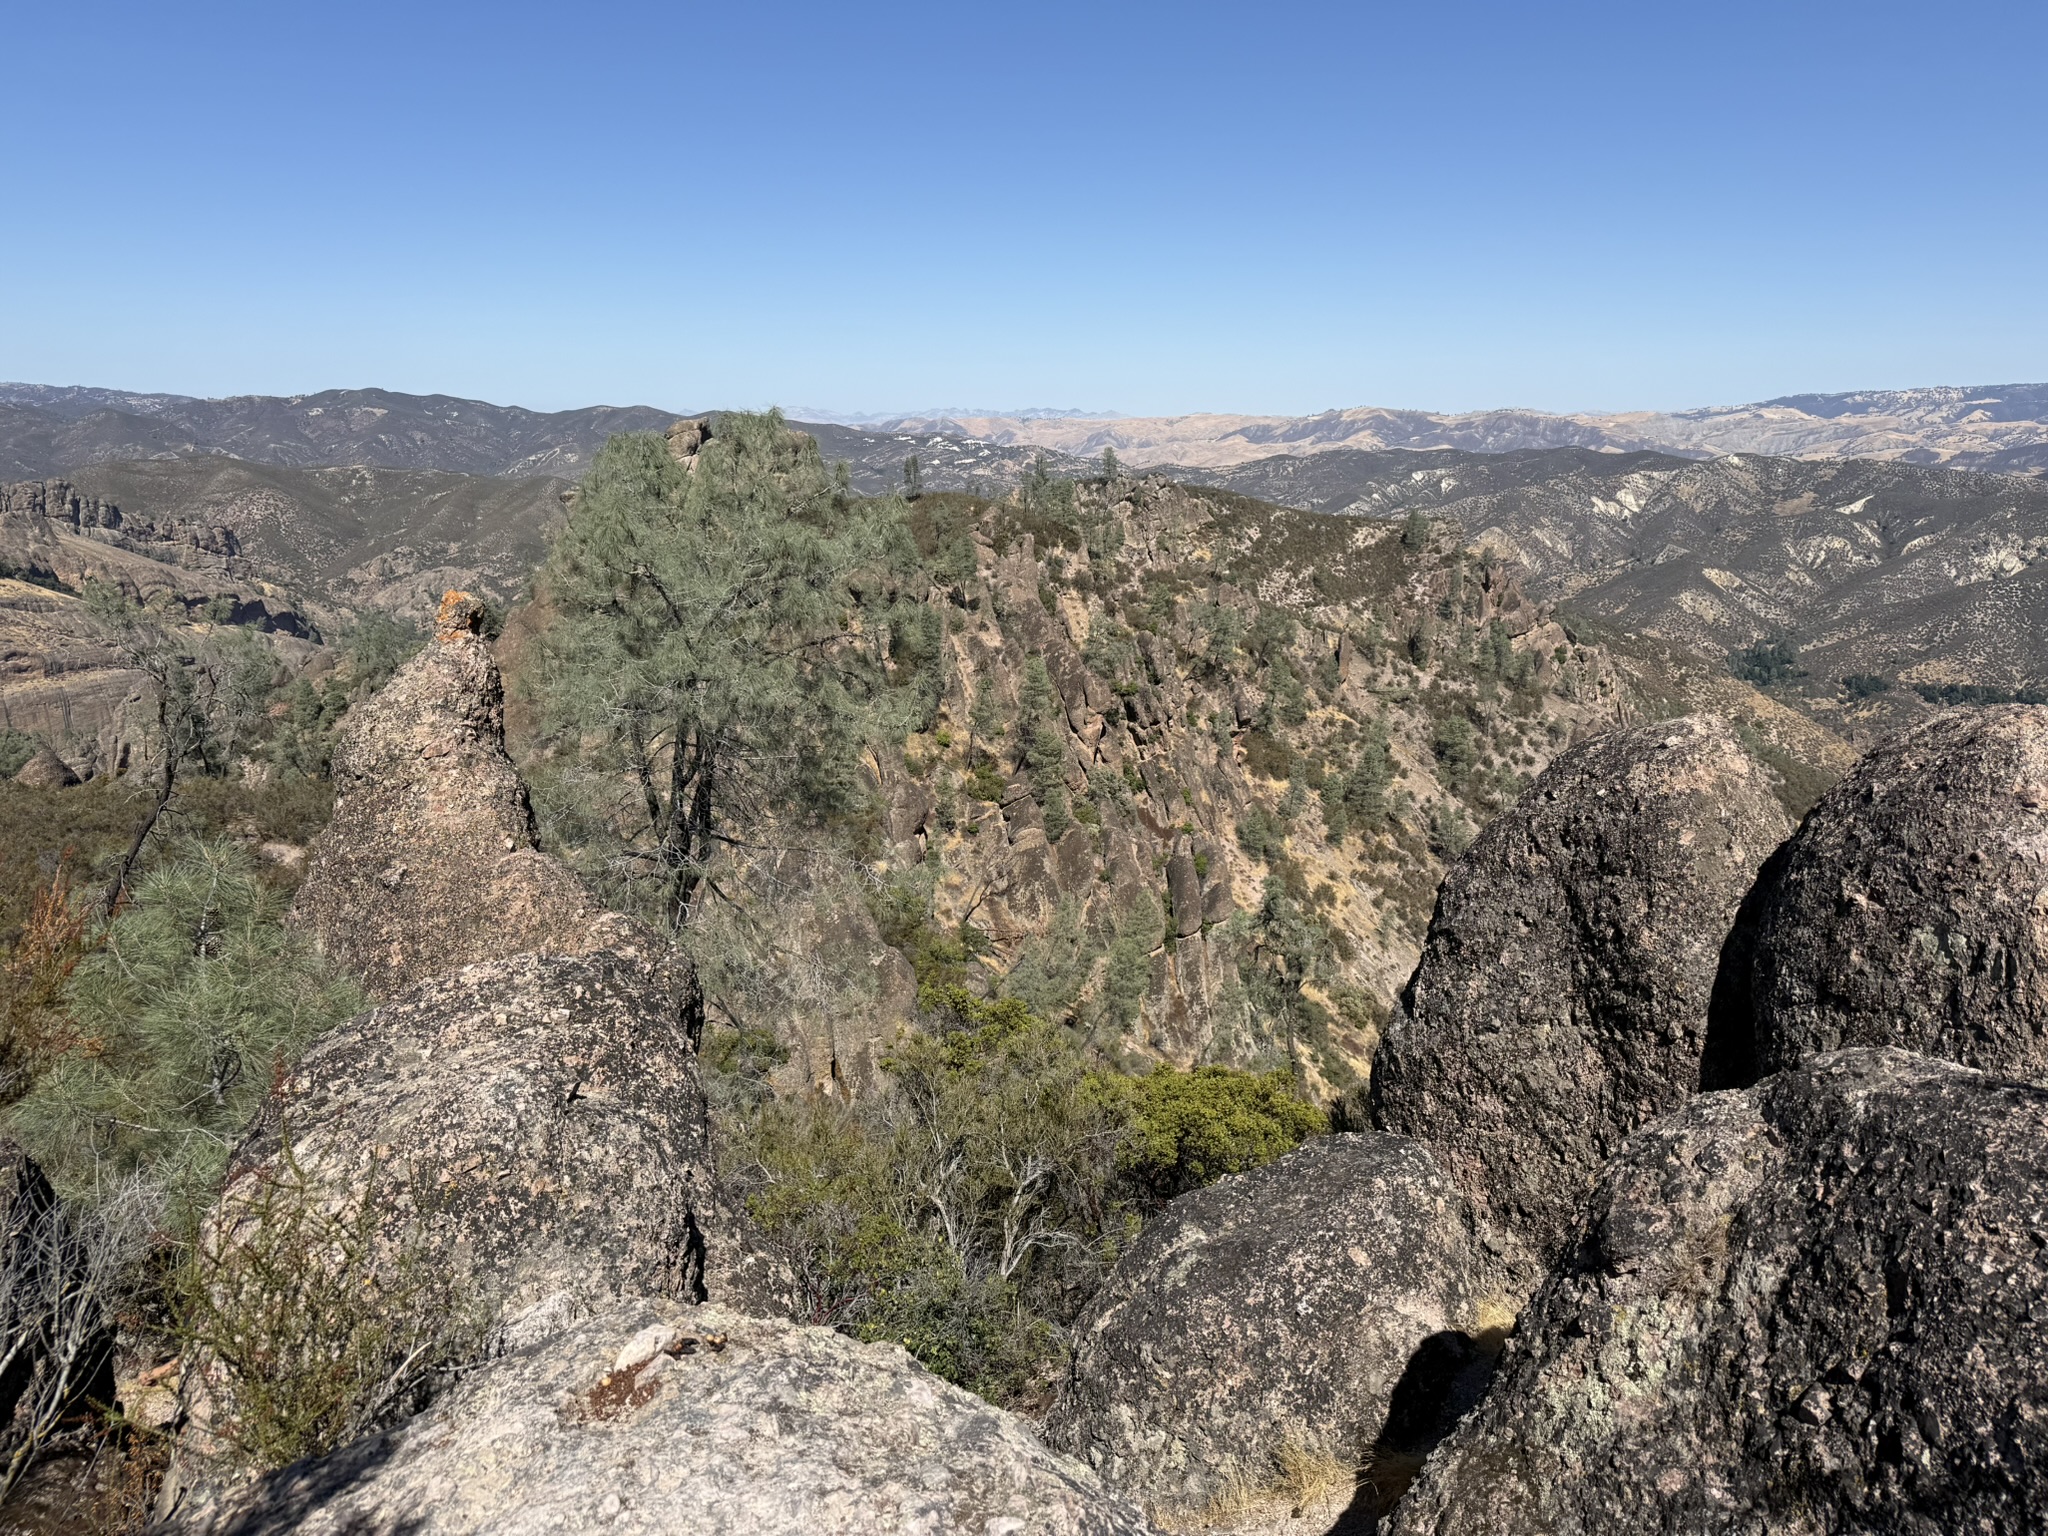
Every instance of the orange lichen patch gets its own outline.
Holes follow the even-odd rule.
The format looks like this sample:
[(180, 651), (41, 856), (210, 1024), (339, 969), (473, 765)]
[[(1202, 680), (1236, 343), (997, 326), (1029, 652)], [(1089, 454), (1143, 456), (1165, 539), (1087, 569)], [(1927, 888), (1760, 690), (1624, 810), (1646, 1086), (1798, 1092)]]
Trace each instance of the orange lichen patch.
[(466, 592), (448, 588), (440, 602), (436, 622), (436, 638), (445, 644), (463, 636), (477, 633), (481, 627), (485, 609), (481, 600)]

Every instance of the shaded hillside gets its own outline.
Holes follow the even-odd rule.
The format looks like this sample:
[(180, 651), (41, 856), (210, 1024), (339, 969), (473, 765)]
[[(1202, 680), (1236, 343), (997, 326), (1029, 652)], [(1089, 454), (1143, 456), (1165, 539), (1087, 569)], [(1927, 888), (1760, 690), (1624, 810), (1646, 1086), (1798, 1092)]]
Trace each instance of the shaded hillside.
[[(476, 476), (579, 479), (594, 452), (615, 432), (664, 430), (678, 413), (650, 407), (597, 407), (549, 413), (439, 395), (425, 396), (382, 390), (334, 390), (294, 397), (244, 396), (213, 400), (97, 389), (0, 384), (0, 479), (40, 479), (128, 461), (228, 458), (252, 464), (290, 468), (365, 466), (390, 470), (436, 470)], [(828, 460), (847, 463), (858, 488), (874, 493), (901, 489), (904, 459), (918, 455), (929, 487), (942, 490), (1013, 486), (1038, 450), (938, 432), (873, 432), (845, 426), (810, 426)], [(1069, 473), (1079, 466), (1054, 455), (1056, 466)]]
[(1910, 681), (2016, 688), (2048, 682), (2048, 487), (2034, 479), (1866, 460), (1831, 463), (1744, 456), (1702, 461), (1560, 449), (1503, 455), (1342, 452), (1266, 459), (1202, 477), (1289, 504), (1379, 517), (1418, 511), (1456, 519), (1474, 544), (1496, 549), (1526, 569), (1533, 591), (1626, 629), (1662, 637), (1710, 657), (1767, 639), (1786, 638), (1804, 654), (1806, 671), (1830, 683), (1847, 674), (1899, 675)]
[(594, 407), (551, 414), (440, 395), (421, 396), (377, 389), (331, 390), (301, 397), (244, 396), (210, 400), (171, 395), (13, 384), (0, 385), (0, 474), (30, 478), (112, 461), (217, 454), (278, 466), (354, 465), (516, 476), (577, 475), (603, 441), (614, 432), (661, 429), (675, 413), (644, 407)]
[(232, 530), (244, 566), (301, 593), (310, 605), (338, 619), (372, 606), (424, 621), (448, 587), (472, 589), (500, 601), (511, 600), (543, 553), (547, 531), (560, 520), (567, 481), (545, 477), (514, 479), (433, 471), (360, 468), (288, 469), (217, 457), (92, 465), (67, 477), (81, 491), (150, 515), (218, 525)]

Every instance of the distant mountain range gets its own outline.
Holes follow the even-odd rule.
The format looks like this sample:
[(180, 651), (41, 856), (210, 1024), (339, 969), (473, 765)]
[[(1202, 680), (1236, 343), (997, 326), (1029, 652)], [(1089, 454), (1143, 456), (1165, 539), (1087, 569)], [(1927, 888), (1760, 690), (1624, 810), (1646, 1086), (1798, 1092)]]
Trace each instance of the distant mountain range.
[[(1536, 591), (1597, 620), (1714, 658), (1767, 637), (1796, 643), (1817, 678), (1863, 673), (2005, 688), (2048, 686), (2048, 396), (2048, 385), (1791, 398), (1733, 410), (1588, 419), (1500, 411), (1461, 417), (1358, 411), (1292, 421), (1268, 418), (902, 422), (888, 430), (808, 422), (824, 453), (870, 493), (902, 487), (905, 458), (917, 456), (926, 488), (1004, 490), (1041, 454), (1057, 474), (1095, 474), (1105, 445), (1130, 465), (1302, 509), (1395, 518), (1414, 510), (1458, 521), (1470, 541), (1514, 558)], [(289, 587), (322, 624), (370, 606), (421, 614), (448, 583), (513, 597), (561, 512), (561, 496), (612, 431), (663, 428), (679, 413), (644, 406), (547, 412), (373, 389), (222, 400), (0, 384), (0, 482), (58, 477), (143, 519), (225, 530), (239, 547), (233, 571)], [(1406, 446), (1368, 450), (1342, 444), (1406, 434)], [(1980, 461), (2036, 474), (1994, 474), (1963, 467)], [(1684, 440), (1657, 451), (1638, 442), (1655, 433)]]
[(1301, 417), (1206, 414), (1164, 418), (980, 417), (909, 417), (870, 424), (870, 430), (949, 434), (1004, 445), (1031, 445), (1089, 458), (1110, 447), (1128, 464), (1221, 468), (1274, 454), (1313, 454), (1329, 450), (1442, 449), (1487, 452), (1573, 447), (1619, 452), (1660, 451), (1695, 458), (1742, 452), (1815, 459), (1873, 458), (2011, 473), (2048, 473), (2048, 383), (1789, 396), (1754, 404), (1676, 412), (1562, 415), (1507, 409), (1448, 415), (1361, 407)]
[(291, 467), (354, 465), (508, 476), (580, 476), (590, 457), (612, 432), (664, 429), (679, 413), (647, 407), (597, 407), (547, 413), (440, 395), (418, 396), (376, 389), (332, 390), (304, 396), (206, 398), (0, 383), (0, 479), (40, 477), (112, 461), (226, 455), (255, 463)]
[[(848, 461), (872, 489), (900, 477), (901, 458), (916, 452), (938, 484), (1009, 478), (1040, 449), (1073, 463), (1112, 448), (1127, 465), (1219, 469), (1278, 454), (1417, 449), (1491, 453), (1569, 447), (1615, 452), (1653, 451), (1700, 459), (1733, 452), (1828, 460), (1870, 458), (2008, 473), (2048, 474), (2048, 383), (1784, 397), (1751, 405), (1679, 412), (1564, 415), (1506, 409), (1453, 415), (1363, 407), (1296, 418), (1217, 414), (1161, 418), (1087, 417), (1047, 410), (1008, 416), (947, 414), (811, 424), (828, 456)], [(211, 399), (99, 389), (0, 383), (0, 479), (48, 476), (98, 462), (220, 454), (288, 468), (348, 464), (509, 476), (549, 475), (575, 479), (610, 432), (660, 428), (685, 411), (639, 406), (540, 412), (439, 395), (423, 396), (373, 389)]]

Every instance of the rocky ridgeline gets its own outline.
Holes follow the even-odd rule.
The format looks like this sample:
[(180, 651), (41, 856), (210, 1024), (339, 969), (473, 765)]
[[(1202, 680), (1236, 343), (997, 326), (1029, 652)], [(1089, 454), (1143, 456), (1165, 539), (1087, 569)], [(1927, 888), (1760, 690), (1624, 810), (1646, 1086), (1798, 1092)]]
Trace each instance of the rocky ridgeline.
[[(1024, 972), (1063, 978), (1033, 1005), (1055, 1018), (1070, 1014), (1140, 1059), (1248, 1064), (1293, 1054), (1313, 1091), (1332, 1097), (1364, 1076), (1381, 1018), (1416, 960), (1436, 879), (1459, 841), (1571, 741), (1637, 717), (1642, 705), (1600, 645), (1576, 639), (1521, 591), (1512, 569), (1470, 555), (1441, 531), (1411, 542), (1398, 524), (1294, 512), (1156, 479), (1075, 487), (1076, 503), (1058, 512), (961, 496), (925, 496), (912, 514), (933, 565), (939, 699), (929, 727), (873, 760), (877, 859), (859, 883), (768, 863), (749, 886), (749, 911), (780, 952), (816, 957), (839, 987), (751, 999), (754, 1015), (774, 1017), (791, 1056), (778, 1087), (862, 1092), (880, 1052), (915, 1013), (916, 984), (901, 956), (917, 943), (870, 920), (873, 873), (926, 913), (929, 938), (987, 937), (966, 967), (969, 983), (993, 988)], [(1323, 939), (1322, 989), (1294, 1037), (1246, 996), (1247, 931), (1272, 877)], [(1336, 831), (1325, 810), (1378, 739), (1389, 767), (1382, 797)], [(684, 422), (670, 441), (686, 462), (698, 427)], [(1051, 697), (1034, 703), (1034, 665), (1043, 663)]]
[(317, 844), (295, 916), (325, 949), (367, 971), (388, 1001), (325, 1035), (277, 1085), (237, 1154), (200, 1242), (222, 1276), (285, 1199), (358, 1233), (381, 1273), (431, 1272), (443, 1293), (480, 1306), (491, 1345), (455, 1386), (398, 1429), (244, 1484), (219, 1443), (237, 1410), (235, 1372), (200, 1348), (186, 1359), (181, 1448), (158, 1507), (170, 1531), (441, 1530), (1053, 1531), (1106, 1536), (1146, 1529), (1137, 1508), (1106, 1493), (1088, 1470), (1045, 1449), (1020, 1421), (930, 1377), (906, 1352), (787, 1322), (789, 1278), (717, 1185), (694, 1046), (682, 1030), (683, 967), (639, 925), (601, 913), (575, 876), (533, 849), (524, 788), (503, 752), (500, 678), (474, 624), (478, 604), (451, 592), (435, 639), (354, 722), (340, 756), (341, 806)]
[(235, 624), (255, 626), (283, 664), (301, 666), (314, 651), (307, 623), (283, 590), (244, 571), (232, 529), (192, 519), (166, 518), (156, 521), (124, 515), (117, 505), (60, 480), (0, 485), (0, 725), (29, 734), (60, 750), (74, 778), (123, 773), (143, 754), (152, 716), (148, 687), (79, 597), (87, 582), (103, 582), (166, 615), (226, 614)]
[[(209, 1436), (235, 1409), (233, 1371), (197, 1350), (184, 1363), (184, 1435), (160, 1513), (174, 1532), (589, 1530), (1144, 1532), (1148, 1519), (1237, 1530), (1300, 1528), (1257, 1498), (1317, 1464), (1345, 1476), (1343, 1529), (1440, 1536), (1576, 1533), (2037, 1531), (2048, 1521), (2047, 1090), (2034, 1082), (2044, 1016), (2036, 966), (2048, 896), (2048, 709), (1944, 718), (1878, 750), (1792, 832), (1741, 741), (1699, 718), (1611, 731), (1566, 749), (1451, 870), (1375, 1070), (1372, 1132), (1339, 1135), (1172, 1203), (1130, 1246), (1083, 1320), (1043, 1433), (930, 1377), (903, 1352), (787, 1321), (782, 1272), (717, 1185), (695, 1052), (680, 1023), (689, 982), (642, 928), (598, 914), (588, 890), (534, 848), (524, 790), (504, 751), (498, 674), (458, 593), (436, 638), (350, 728), (337, 816), (317, 849), (297, 917), (324, 947), (370, 973), (385, 1002), (323, 1038), (275, 1087), (203, 1232), (204, 1253), (231, 1259), (280, 1188), (368, 1226), (370, 1250), (423, 1261), (483, 1307), (491, 1346), (409, 1419), (321, 1458), (238, 1484)], [(1201, 802), (1176, 765), (1196, 746), (1174, 670), (1098, 709), (1059, 656), (1060, 603), (1006, 598), (1000, 646), (1042, 642), (1071, 733), (1146, 780), (1151, 804)], [(1197, 836), (1133, 807), (1179, 911), (1210, 899)], [(1224, 540), (1211, 507), (1137, 523), (1139, 538)], [(1014, 856), (1035, 804), (1023, 785), (992, 811)]]

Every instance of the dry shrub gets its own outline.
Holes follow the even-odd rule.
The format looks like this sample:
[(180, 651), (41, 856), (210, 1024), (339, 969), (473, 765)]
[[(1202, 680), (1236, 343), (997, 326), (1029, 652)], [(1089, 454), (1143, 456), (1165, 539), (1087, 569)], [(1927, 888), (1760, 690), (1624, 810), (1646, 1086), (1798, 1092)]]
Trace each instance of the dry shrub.
[(1334, 1496), (1348, 1496), (1361, 1482), (1361, 1473), (1355, 1458), (1343, 1456), (1301, 1426), (1291, 1426), (1260, 1464), (1235, 1463), (1224, 1470), (1222, 1487), (1203, 1504), (1190, 1509), (1154, 1511), (1153, 1520), (1163, 1531), (1204, 1532), (1282, 1516), (1296, 1517)]
[(35, 889), (26, 921), (0, 973), (0, 1103), (18, 1098), (48, 1064), (63, 1053), (90, 1051), (95, 1043), (80, 1033), (64, 1000), (69, 983), (81, 960), (96, 943), (88, 907), (73, 901), (69, 866), (60, 862), (48, 883)]
[(260, 1465), (271, 1468), (330, 1450), (424, 1405), (434, 1386), (481, 1353), (488, 1315), (471, 1289), (413, 1227), (393, 1238), (381, 1232), (377, 1194), (381, 1169), (374, 1165), (362, 1186), (337, 1199), (304, 1170), (287, 1139), (276, 1163), (245, 1176), (223, 1198), (224, 1217), (196, 1245), (177, 1282), (179, 1332), (212, 1398), (211, 1432)]

